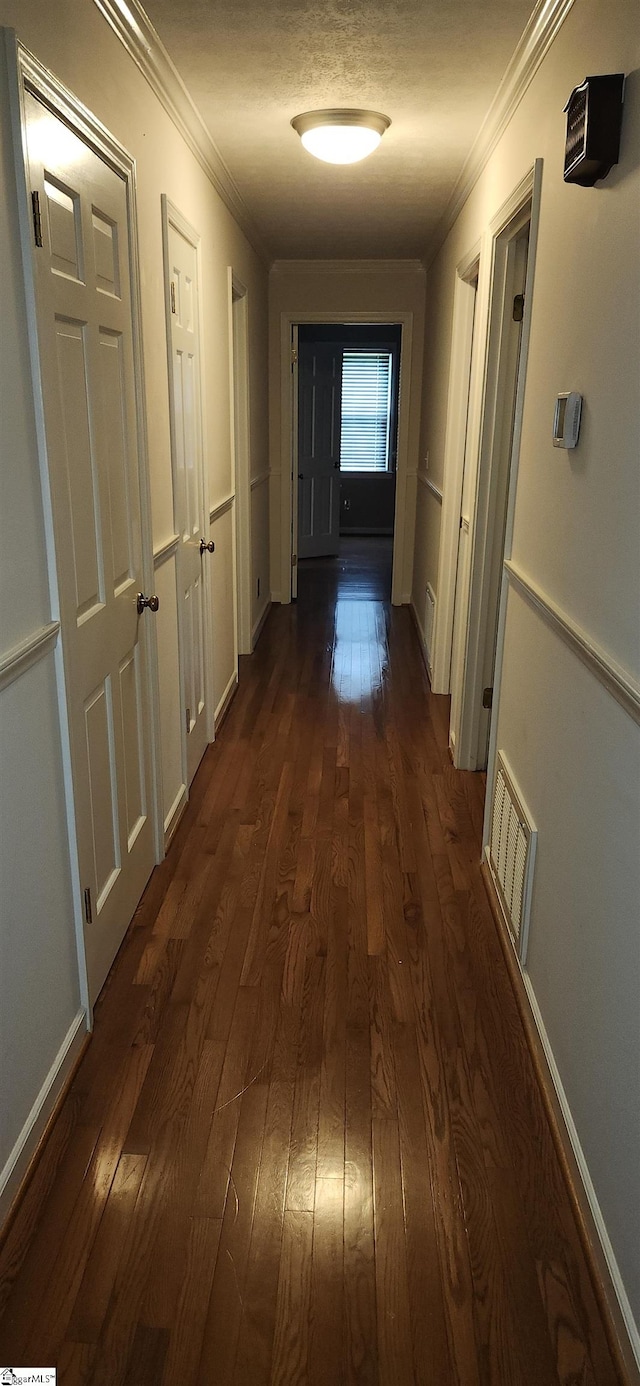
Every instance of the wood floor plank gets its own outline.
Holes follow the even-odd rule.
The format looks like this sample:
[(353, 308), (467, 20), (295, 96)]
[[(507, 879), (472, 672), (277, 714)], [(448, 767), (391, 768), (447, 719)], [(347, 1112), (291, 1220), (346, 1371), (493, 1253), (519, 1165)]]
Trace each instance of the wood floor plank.
[(258, 1083), (248, 1088), (241, 1098), (239, 1122), (215, 1267), (200, 1354), (199, 1376), (201, 1381), (215, 1380), (217, 1376), (228, 1383), (232, 1380), (244, 1315), (245, 1285), (268, 1096), (268, 1085)]
[(166, 1386), (179, 1382), (185, 1386), (198, 1386), (201, 1348), (217, 1257), (222, 1224), (221, 1219), (195, 1218), (190, 1220), (186, 1263), (180, 1296), (175, 1317), (162, 1380)]
[(410, 1303), (405, 1238), (398, 1124), (388, 1118), (373, 1118), (374, 1220), (375, 1230), (378, 1351), (378, 1369), (380, 1386), (395, 1386), (400, 1381), (410, 1386), (414, 1379), (410, 1318)]
[(287, 1210), (284, 1217), (272, 1366), (270, 1380), (272, 1386), (299, 1386), (308, 1382), (309, 1358), (309, 1332), (311, 1297), (313, 1217), (311, 1212)]
[(106, 1314), (122, 1251), (123, 1239), (133, 1211), (146, 1165), (146, 1156), (123, 1154), (120, 1158), (109, 1194), (106, 1206), (78, 1293), (67, 1332), (69, 1339), (86, 1344), (97, 1344)]
[(286, 1190), (300, 1026), (300, 1009), (282, 1005), (272, 1063), (246, 1283), (243, 1322), (234, 1376), (236, 1386), (250, 1382), (262, 1386), (270, 1380)]
[(614, 1364), (479, 865), (485, 777), (455, 772), (448, 751), (449, 699), (432, 696), (409, 613), (390, 606), (390, 546), (385, 539), (352, 539), (340, 558), (300, 563), (298, 603), (272, 611), (254, 655), (240, 658), (240, 685), (217, 740), (205, 754), (166, 860), (155, 870), (97, 1005), (95, 1032), (0, 1251), (0, 1360), (55, 1362), (63, 1386), (447, 1386), (625, 1386)]
[(368, 1028), (357, 1025), (347, 1030), (345, 1160), (344, 1213), (344, 1276), (345, 1298), (345, 1378), (349, 1386), (373, 1386), (377, 1381), (376, 1256), (374, 1224), (371, 1098), (371, 1072)]
[(93, 1374), (97, 1353), (97, 1348), (95, 1344), (89, 1344), (67, 1340), (63, 1344), (58, 1357), (57, 1365), (60, 1379), (64, 1382), (64, 1386), (89, 1386)]
[(344, 1177), (327, 1178), (319, 1176), (316, 1181), (316, 1199), (314, 1208), (308, 1380), (311, 1386), (342, 1386), (344, 1378)]
[(315, 1205), (315, 1188), (317, 1157), (318, 1131), (326, 959), (312, 948), (307, 959), (302, 1005), (304, 1023), (301, 1029), (296, 1078), (287, 1181), (286, 1206), (288, 1210), (313, 1213)]
[(137, 1325), (134, 1336), (129, 1360), (124, 1379), (124, 1386), (156, 1386), (162, 1378), (168, 1343), (168, 1334), (166, 1330), (151, 1328), (142, 1323)]
[(346, 891), (334, 889), (334, 906), (329, 924), (326, 966), (319, 1105), (316, 1179), (344, 1178), (345, 1141), (346, 1053), (347, 934), (345, 929)]
[(188, 1260), (192, 1218), (218, 1097), (226, 1050), (220, 1041), (204, 1040), (186, 1117), (176, 1133), (174, 1151), (158, 1196), (161, 1212), (148, 1256), (149, 1264), (140, 1310), (145, 1322), (151, 1326), (166, 1327), (173, 1324), (182, 1289), (185, 1266)]
[(392, 999), (388, 979), (387, 955), (383, 957), (368, 957), (370, 1008), (370, 1046), (372, 1111), (374, 1116), (394, 1118), (397, 1112), (397, 1101), (393, 1039), (393, 1020)]
[(410, 1303), (414, 1378), (418, 1386), (436, 1381), (452, 1380), (452, 1360), (449, 1349), (443, 1283), (441, 1275), (437, 1225), (432, 1198), (429, 1153), (422, 1106), (414, 1100), (420, 1085), (418, 1059), (415, 1034), (410, 1027), (397, 1026), (393, 1036), (398, 1089), (400, 1156), (404, 1207), (404, 1219)]
[[(12, 1307), (16, 1328), (22, 1317), (21, 1335), (17, 1339), (14, 1354), (19, 1363), (31, 1352), (44, 1363), (48, 1343), (54, 1342), (57, 1350), (64, 1338), (89, 1255), (111, 1188), (123, 1147), (124, 1138), (149, 1066), (151, 1049), (132, 1050), (117, 1099), (113, 1102), (97, 1140), (89, 1127), (89, 1140), (94, 1144), (71, 1208), (65, 1201), (60, 1204), (58, 1221), (50, 1220), (46, 1257), (41, 1254), (21, 1283), (22, 1292), (27, 1294), (26, 1306), (18, 1291), (13, 1300)], [(34, 1303), (38, 1310), (35, 1323), (31, 1317)], [(51, 1275), (51, 1266), (55, 1263), (59, 1273)]]
[(256, 1014), (258, 999), (254, 989), (240, 987), (211, 1123), (209, 1138), (194, 1203), (194, 1215), (202, 1217), (223, 1218), (240, 1114), (239, 1098), (250, 1076), (247, 1071), (252, 1042), (252, 1029)]

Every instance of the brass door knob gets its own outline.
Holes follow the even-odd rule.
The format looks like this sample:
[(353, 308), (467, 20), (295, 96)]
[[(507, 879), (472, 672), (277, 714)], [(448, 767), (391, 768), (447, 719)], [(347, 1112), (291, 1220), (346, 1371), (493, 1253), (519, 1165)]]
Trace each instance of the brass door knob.
[(206, 551), (210, 553), (213, 553), (215, 549), (215, 545), (214, 541), (205, 542), (203, 538), (202, 540), (201, 538), (199, 547), (201, 556)]
[(137, 611), (140, 616), (147, 607), (154, 613), (158, 611), (159, 607), (159, 599), (157, 595), (153, 595), (149, 597), (145, 597), (143, 593), (139, 592), (137, 595)]

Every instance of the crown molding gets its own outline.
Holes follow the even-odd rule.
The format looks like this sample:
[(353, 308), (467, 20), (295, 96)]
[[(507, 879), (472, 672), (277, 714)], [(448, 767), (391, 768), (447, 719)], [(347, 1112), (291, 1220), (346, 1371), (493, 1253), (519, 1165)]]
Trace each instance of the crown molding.
[(355, 259), (335, 260), (313, 260), (309, 259), (289, 260), (281, 259), (274, 261), (271, 267), (271, 274), (291, 274), (310, 273), (322, 275), (348, 274), (357, 275), (375, 274), (386, 275), (425, 273), (425, 266), (420, 259), (377, 259), (359, 260)]
[(427, 267), (431, 264), (510, 121), (570, 11), (575, 0), (539, 0), (528, 22), (455, 185), (450, 200), (431, 240), (425, 260)]
[(199, 112), (160, 38), (138, 0), (94, 0), (95, 4), (147, 81), (224, 203), (262, 260), (269, 264), (271, 256), (232, 176), (208, 131)]

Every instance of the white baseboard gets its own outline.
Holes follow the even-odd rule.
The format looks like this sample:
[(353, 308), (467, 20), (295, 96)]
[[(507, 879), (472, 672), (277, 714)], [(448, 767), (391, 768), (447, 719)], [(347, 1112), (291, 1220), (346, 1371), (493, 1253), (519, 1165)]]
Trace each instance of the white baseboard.
[(166, 817), (164, 827), (164, 845), (166, 851), (172, 839), (184, 810), (188, 801), (188, 790), (186, 784), (182, 784), (170, 809)]
[(256, 649), (255, 648), (272, 605), (271, 597), (265, 604), (263, 610), (252, 627), (252, 649)]
[(553, 1111), (551, 1125), (562, 1148), (562, 1160), (574, 1202), (580, 1208), (580, 1220), (586, 1230), (591, 1264), (603, 1289), (608, 1314), (626, 1369), (630, 1372), (632, 1358), (640, 1369), (640, 1336), (591, 1177), (531, 978), (519, 958), (500, 898), (496, 890), (488, 860), (488, 847), (484, 848), (482, 872), (505, 956), (517, 994), (521, 985), (523, 994), (517, 999), (524, 1018), (524, 1008), (529, 1012), (524, 1024), (530, 1051), (536, 1048), (540, 1051), (534, 1060), (545, 1105)]
[(340, 527), (340, 536), (348, 537), (350, 536), (393, 537), (393, 529), (388, 527), (375, 527), (368, 526), (364, 527)]
[(270, 600), (272, 604), (281, 604), (282, 599), (280, 591), (272, 591)]
[(432, 674), (432, 668), (429, 662), (426, 644), (424, 634), (416, 606), (412, 598), (410, 598), (408, 604), (409, 605), (416, 629), (420, 650), (427, 674), (431, 686)]
[(556, 1062), (551, 1044), (530, 977), (516, 955), (533, 1018), (536, 1026), (572, 1149), (606, 1263), (635, 1359), (640, 1369), (640, 1332), (634, 1317), (596, 1193)]
[(217, 733), (226, 713), (238, 686), (238, 672), (234, 670), (220, 699), (215, 711), (214, 718), (215, 732)]
[(28, 1170), (58, 1099), (83, 1047), (87, 1033), (86, 1014), (84, 1010), (80, 1010), (75, 1017), (52, 1064), (26, 1121), (0, 1175), (0, 1225), (4, 1222)]

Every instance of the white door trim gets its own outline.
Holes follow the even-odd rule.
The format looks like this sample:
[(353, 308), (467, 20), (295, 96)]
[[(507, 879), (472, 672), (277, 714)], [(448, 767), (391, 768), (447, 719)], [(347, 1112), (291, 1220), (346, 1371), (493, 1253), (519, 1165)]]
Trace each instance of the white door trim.
[[(504, 555), (510, 557), (530, 330), (536, 245), (540, 206), (542, 160), (536, 160), (491, 222), (488, 231), (488, 256), (489, 288), (483, 378), (481, 424), (479, 433), (471, 541), (462, 702), (456, 740), (455, 763), (458, 768), (474, 770), (477, 766), (483, 668), (486, 639), (486, 605), (489, 585), (488, 568), (493, 525), (490, 505), (501, 423), (499, 376), (502, 357), (502, 322), (509, 242), (517, 235), (518, 220), (529, 203), (530, 229), (524, 310), (509, 473)], [(491, 740), (494, 736), (499, 693), (502, 631), (499, 618), (493, 700)]]
[[(398, 433), (391, 603), (397, 606), (409, 601), (409, 596), (405, 589), (405, 560), (411, 553), (415, 516), (406, 515), (409, 476), (409, 414), (414, 315), (412, 311), (350, 312), (343, 319), (351, 324), (394, 324), (402, 327), (398, 413)], [(281, 497), (280, 522), (281, 539), (280, 548), (281, 602), (287, 605), (292, 599), (292, 535), (297, 538), (297, 488), (295, 484), (293, 460), (296, 451), (291, 393), (292, 386), (291, 351), (292, 328), (300, 324), (329, 324), (340, 322), (341, 314), (334, 311), (323, 313), (315, 312), (287, 311), (280, 314), (280, 409), (281, 413), (280, 480)], [(415, 490), (415, 471), (412, 475)]]
[[(19, 217), (27, 315), (27, 324), (42, 497), (52, 620), (59, 621), (60, 611), (53, 516), (48, 465), (37, 326), (36, 283), (33, 256), (33, 229), (27, 173), (28, 159), (25, 95), (27, 89), (71, 127), (125, 182), (127, 194), (137, 441), (139, 464), (143, 580), (147, 591), (153, 591), (154, 562), (151, 535), (151, 502), (149, 480), (141, 322), (140, 280), (137, 235), (136, 182), (135, 161), (102, 124), (64, 85), (18, 42), (12, 30), (3, 29), (7, 57)], [(62, 644), (58, 639), (55, 650), (57, 689), (64, 780), (66, 820), (69, 845), (81, 1001), (90, 1028), (92, 1021), (84, 933), (84, 913), (79, 869), (70, 737)], [(160, 861), (164, 853), (162, 821), (159, 747), (157, 741), (159, 721), (159, 700), (157, 670), (157, 647), (153, 622), (145, 622), (143, 636), (146, 640), (147, 695), (151, 709), (151, 812), (156, 860)]]
[(232, 487), (235, 498), (234, 552), (233, 556), (235, 617), (234, 622), (234, 659), (236, 675), (238, 668), (238, 654), (252, 653), (252, 555), (250, 453), (250, 425), (248, 331), (248, 290), (230, 265), (227, 270), (228, 282), (231, 452), (233, 473)]
[(288, 411), (291, 419), (290, 448), (291, 492), (291, 511), (289, 529), (291, 537), (291, 562), (289, 566), (291, 589), (291, 599), (297, 599), (298, 591), (298, 542), (299, 520), (299, 336), (297, 323), (292, 323), (290, 330), (289, 353), (291, 364), (289, 383)]
[(463, 475), (468, 428), (471, 422), (473, 385), (471, 374), (474, 331), (479, 332), (478, 287), (474, 281), (480, 269), (481, 245), (479, 241), (457, 266), (454, 299), (452, 342), (444, 455), (444, 477), (437, 585), (437, 599), (433, 645), (432, 692), (447, 694), (450, 689), (452, 650)]

